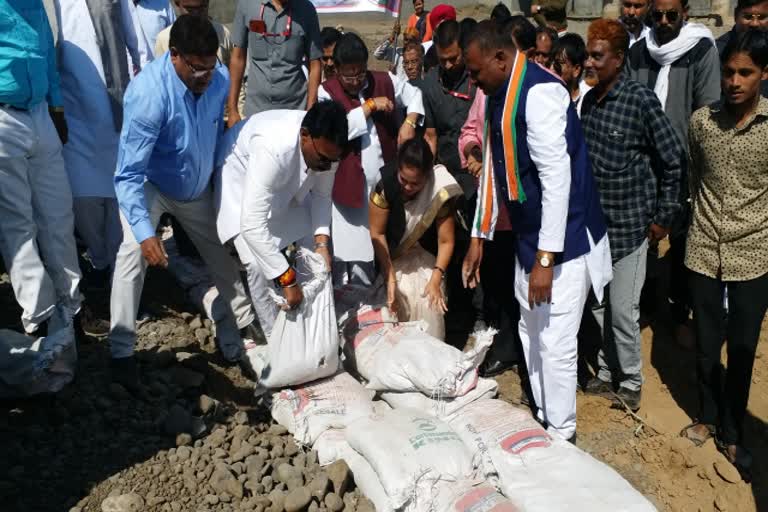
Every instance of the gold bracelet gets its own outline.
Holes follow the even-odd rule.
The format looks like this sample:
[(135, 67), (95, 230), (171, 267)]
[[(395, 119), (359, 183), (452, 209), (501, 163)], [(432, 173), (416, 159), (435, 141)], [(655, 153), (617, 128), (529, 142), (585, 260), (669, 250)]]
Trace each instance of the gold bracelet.
[(64, 107), (62, 106), (57, 106), (53, 107), (50, 107), (50, 111), (58, 113), (63, 113), (64, 111)]
[(416, 129), (417, 127), (417, 125), (413, 120), (409, 118), (405, 118), (404, 122), (409, 125), (413, 128)]

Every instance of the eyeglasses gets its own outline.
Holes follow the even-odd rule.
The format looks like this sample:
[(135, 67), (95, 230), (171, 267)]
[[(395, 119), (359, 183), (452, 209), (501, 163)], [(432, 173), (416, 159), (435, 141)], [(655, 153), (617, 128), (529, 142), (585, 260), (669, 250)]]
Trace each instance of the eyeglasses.
[(197, 68), (190, 63), (185, 56), (174, 49), (178, 54), (191, 72), (193, 78), (202, 78), (208, 76), (219, 66), (220, 62), (217, 55), (217, 61), (215, 65), (211, 68), (205, 69), (201, 69)]
[(367, 75), (367, 71), (366, 71), (354, 76), (338, 75), (339, 80), (344, 83), (350, 85), (360, 83), (365, 81)]
[(653, 10), (651, 14), (653, 19), (656, 23), (660, 23), (664, 18), (666, 16), (667, 21), (670, 23), (675, 23), (679, 20), (680, 15), (679, 11), (672, 9), (668, 10)]
[(317, 154), (319, 161), (319, 165), (323, 167), (329, 168), (333, 164), (339, 162), (340, 159), (336, 158), (337, 159), (332, 159), (320, 153), (315, 144), (315, 138), (310, 136), (310, 140), (312, 141), (313, 151)]
[(760, 22), (764, 22), (768, 18), (768, 14), (756, 13), (740, 13), (740, 18), (747, 22), (751, 22), (753, 21)]

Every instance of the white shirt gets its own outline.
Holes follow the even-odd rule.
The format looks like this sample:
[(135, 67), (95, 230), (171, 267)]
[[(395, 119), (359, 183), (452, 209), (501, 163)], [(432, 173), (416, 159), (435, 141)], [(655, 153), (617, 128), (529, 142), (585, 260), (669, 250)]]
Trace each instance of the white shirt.
[[(367, 187), (363, 192), (363, 208), (348, 208), (334, 203), (332, 222), (334, 245), (334, 256), (342, 261), (355, 262), (366, 262), (375, 259), (368, 226), (368, 197), (380, 178), (380, 170), (384, 165), (383, 153), (373, 120), (365, 117), (363, 106), (350, 110), (347, 116), (348, 124), (348, 137), (350, 141), (359, 137), (361, 142), (361, 162), (366, 178)], [(396, 107), (405, 109), (408, 114), (416, 113), (423, 117), (425, 113), (421, 90), (410, 84), (406, 80), (389, 73), (394, 88)], [(331, 97), (321, 84), (318, 90), (318, 101), (331, 100)], [(365, 101), (361, 91), (359, 97), (361, 104)]]
[(305, 111), (273, 110), (256, 114), (241, 122), (226, 133), (219, 146), (214, 182), (218, 233), (222, 243), (241, 235), (236, 245), (244, 263), (257, 262), (267, 279), (274, 279), (287, 270), (288, 263), (280, 251), (288, 245), (309, 235), (330, 235), (331, 209), (331, 195), (335, 174), (333, 170), (318, 172), (308, 169), (300, 148), (300, 130)]
[(582, 105), (586, 94), (592, 87), (586, 84), (586, 83), (583, 79), (579, 81), (579, 95), (574, 101), (578, 116), (580, 119)]
[[(569, 92), (560, 83), (541, 83), (530, 88), (526, 105), (527, 143), (531, 158), (538, 171), (542, 190), (542, 208), (538, 247), (541, 250), (558, 253), (563, 251), (568, 218), (571, 178), (571, 163), (566, 141), (567, 113), (571, 100)], [(612, 269), (609, 244), (606, 236), (596, 242), (590, 238), (591, 251), (586, 256), (587, 267), (595, 293), (600, 299), (604, 287), (611, 279)]]
[(135, 5), (133, 0), (129, 0), (132, 7), (132, 17), (134, 28), (134, 36), (137, 40), (140, 55), (141, 67), (154, 60), (154, 51), (157, 35), (164, 29), (172, 25), (176, 19), (176, 15), (174, 10), (171, 5), (169, 0), (140, 0)]
[[(116, 166), (119, 134), (119, 129), (114, 125), (111, 101), (107, 92), (102, 60), (92, 20), (85, 0), (54, 0), (58, 30), (58, 68), (60, 73), (65, 115), (69, 132), (69, 141), (63, 147), (63, 155), (74, 197), (115, 197), (113, 178)], [(120, 0), (123, 11), (123, 32), (132, 32), (132, 26), (128, 3), (133, 0)], [(129, 54), (139, 56), (134, 39), (126, 38)]]
[(631, 48), (634, 44), (643, 39), (650, 33), (650, 29), (647, 25), (643, 24), (639, 37), (635, 37), (632, 32), (628, 32), (629, 36), (629, 47)]

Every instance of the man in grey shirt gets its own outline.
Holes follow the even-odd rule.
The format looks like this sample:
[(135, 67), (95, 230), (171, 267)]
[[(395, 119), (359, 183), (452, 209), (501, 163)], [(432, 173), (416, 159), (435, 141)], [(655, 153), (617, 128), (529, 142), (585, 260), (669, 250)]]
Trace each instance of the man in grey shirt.
[[(248, 76), (245, 107), (245, 114), (250, 115), (272, 109), (306, 109), (315, 103), (322, 72), (320, 59), (322, 55), (319, 22), (315, 8), (309, 0), (239, 0), (232, 28), (233, 47), (229, 66), (231, 83), (228, 103), (230, 115), (228, 121), (229, 127), (241, 119), (236, 108), (248, 56)], [(310, 72), (307, 78), (303, 69), (306, 60)]]

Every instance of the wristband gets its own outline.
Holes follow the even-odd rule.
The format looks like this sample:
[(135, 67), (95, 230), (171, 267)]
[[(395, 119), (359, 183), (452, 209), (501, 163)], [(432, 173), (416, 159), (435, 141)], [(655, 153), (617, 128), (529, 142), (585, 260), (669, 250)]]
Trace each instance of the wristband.
[(315, 249), (324, 248), (328, 248), (329, 246), (330, 245), (326, 242), (318, 242), (314, 244)]
[(289, 287), (296, 284), (296, 274), (295, 270), (290, 266), (282, 275), (275, 279), (275, 283), (279, 286), (284, 288)]
[(445, 275), (445, 270), (442, 268), (438, 266), (434, 266), (433, 269), (439, 271), (444, 277)]
[(417, 124), (412, 120), (408, 118), (405, 118), (404, 122), (410, 126), (415, 129), (417, 128)]
[(370, 112), (373, 113), (377, 111), (377, 109), (376, 102), (371, 98), (370, 98), (365, 101), (365, 106), (367, 106)]

